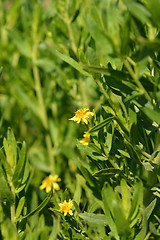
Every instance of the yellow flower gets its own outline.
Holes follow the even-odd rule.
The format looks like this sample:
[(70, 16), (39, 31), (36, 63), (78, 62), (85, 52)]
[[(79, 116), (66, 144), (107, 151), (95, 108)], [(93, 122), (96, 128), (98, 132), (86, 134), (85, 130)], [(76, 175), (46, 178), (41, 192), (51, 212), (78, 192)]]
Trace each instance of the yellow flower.
[(88, 146), (90, 142), (90, 134), (89, 133), (85, 133), (83, 136), (84, 138), (79, 141), (81, 144)]
[(73, 215), (73, 213), (71, 209), (73, 205), (73, 200), (70, 199), (68, 203), (66, 200), (62, 203), (59, 203), (60, 208), (61, 209), (59, 210), (64, 212), (64, 216), (68, 215), (67, 214), (67, 213), (71, 215)]
[(49, 193), (51, 190), (51, 182), (53, 185), (53, 192), (55, 192), (55, 190), (59, 190), (60, 188), (58, 184), (56, 183), (58, 182), (62, 181), (61, 180), (58, 176), (57, 174), (53, 176), (53, 175), (50, 174), (49, 176), (45, 178), (42, 182), (42, 185), (40, 186), (40, 190), (46, 189), (46, 193)]
[(78, 123), (80, 123), (82, 120), (83, 125), (85, 122), (85, 124), (89, 124), (88, 123), (89, 116), (93, 116), (94, 114), (93, 112), (89, 112), (89, 109), (87, 108), (83, 108), (85, 109), (80, 109), (75, 112), (75, 116), (69, 119), (70, 120), (72, 120)]

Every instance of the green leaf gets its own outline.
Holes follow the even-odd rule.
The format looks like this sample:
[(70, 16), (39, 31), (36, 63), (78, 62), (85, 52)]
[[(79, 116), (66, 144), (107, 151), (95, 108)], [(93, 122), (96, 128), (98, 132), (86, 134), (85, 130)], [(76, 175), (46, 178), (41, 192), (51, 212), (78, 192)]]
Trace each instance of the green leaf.
[(26, 185), (29, 178), (30, 173), (30, 169), (29, 164), (27, 158), (26, 161), (24, 169), (22, 173), (22, 177), (19, 186), (18, 184), (16, 190), (15, 188), (16, 193), (18, 193), (24, 189)]
[[(120, 205), (117, 197), (113, 191), (113, 190), (109, 184), (107, 183), (106, 183), (103, 189), (103, 199), (105, 211), (106, 214), (107, 207), (108, 208), (110, 212), (113, 217), (114, 222), (116, 226), (117, 231), (119, 236), (123, 236), (127, 237), (130, 233), (130, 229), (129, 224), (126, 219), (123, 211)], [(112, 227), (114, 226), (110, 226), (110, 224), (108, 221), (109, 226)], [(109, 220), (108, 218), (107, 220)]]
[(81, 73), (86, 76), (91, 76), (88, 72), (84, 71), (83, 67), (77, 62), (73, 59), (72, 58), (61, 53), (57, 51), (56, 50), (56, 55), (64, 61), (71, 65), (71, 66), (77, 70)]
[(120, 206), (118, 202), (116, 201), (117, 202), (113, 202), (113, 210), (114, 220), (116, 224), (119, 236), (129, 236), (130, 234), (130, 229), (129, 224), (126, 219), (125, 216), (125, 215)]
[(143, 202), (143, 185), (141, 180), (140, 179), (136, 179), (136, 181), (134, 187), (134, 191), (132, 200), (131, 207), (129, 215), (130, 223), (130, 227), (133, 227), (137, 222), (140, 216)]
[(105, 32), (101, 25), (97, 22), (99, 21), (96, 22), (93, 15), (95, 14), (95, 9), (92, 8), (91, 10), (91, 14), (87, 14), (85, 18), (86, 25), (88, 28), (88, 30), (95, 41), (97, 46), (97, 50), (98, 50), (103, 54), (109, 54), (114, 53), (115, 47), (112, 40), (111, 36)]
[(138, 57), (138, 62), (136, 64), (136, 70), (139, 78), (142, 77), (147, 67), (148, 57), (150, 53), (147, 49), (146, 51), (146, 48), (143, 48)]
[(147, 228), (146, 223), (142, 228), (140, 232), (138, 233), (134, 239), (135, 240), (140, 240), (145, 239)]
[(80, 212), (79, 217), (85, 220), (90, 223), (97, 225), (107, 225), (107, 220), (105, 215), (103, 214), (97, 214), (85, 213), (81, 213)]
[(3, 143), (6, 156), (7, 161), (9, 165), (10, 165), (12, 170), (14, 171), (15, 167), (16, 167), (17, 153), (17, 146), (15, 137), (12, 130), (10, 129), (12, 128), (8, 128), (7, 133), (7, 138), (8, 139), (4, 138)]
[(160, 123), (160, 112), (156, 110), (146, 107), (142, 107), (144, 108), (141, 108), (141, 110), (148, 118), (154, 122), (154, 121), (158, 123), (159, 125)]
[(152, 22), (150, 20), (151, 15), (149, 11), (145, 8), (145, 6), (140, 3), (139, 3), (134, 0), (123, 0), (127, 7), (130, 13), (139, 20), (144, 23), (148, 23)]
[(119, 237), (116, 225), (112, 217), (111, 213), (109, 209), (108, 202), (108, 193), (107, 188), (105, 185), (102, 191), (102, 201), (103, 199), (105, 213), (108, 225), (110, 228), (116, 240), (120, 240), (120, 237)]
[(122, 179), (121, 182), (121, 187), (122, 201), (122, 205), (126, 219), (128, 217), (131, 206), (131, 196), (130, 189), (125, 180), (126, 179)]
[(85, 180), (89, 183), (91, 187), (96, 187), (97, 186), (97, 182), (96, 178), (92, 176), (90, 172), (85, 168), (81, 166), (81, 169), (80, 169), (85, 178)]
[(125, 139), (124, 138), (124, 142), (130, 156), (130, 158), (134, 160), (137, 164), (142, 165), (142, 164), (138, 155), (131, 143), (130, 143)]
[(158, 27), (160, 26), (160, 17), (159, 13), (160, 5), (160, 0), (151, 0), (153, 1), (147, 0), (143, 0), (144, 4), (146, 5), (148, 9), (151, 13), (152, 15), (152, 19), (155, 25)]
[(19, 217), (23, 209), (25, 202), (25, 196), (24, 196), (19, 200), (18, 205), (16, 209), (16, 219)]
[(10, 37), (11, 37), (14, 43), (20, 52), (22, 54), (27, 57), (31, 58), (32, 54), (30, 43), (28, 42), (26, 38), (19, 33), (18, 32), (9, 30), (8, 32)]
[(102, 156), (104, 155), (95, 150), (97, 148), (91, 148), (93, 147), (91, 144), (92, 147), (86, 146), (78, 142), (77, 144), (77, 148), (78, 147), (80, 151), (84, 152), (84, 153), (92, 158), (97, 161), (99, 160), (104, 161), (105, 161), (108, 159), (104, 156)]
[(52, 61), (46, 58), (41, 58), (37, 59), (34, 63), (35, 65), (43, 69), (44, 71), (49, 72), (53, 71), (55, 68), (55, 63), (54, 63), (52, 59)]
[(92, 132), (98, 131), (111, 123), (111, 121), (115, 118), (113, 117), (109, 117), (107, 118), (101, 122), (90, 129), (89, 128), (89, 133), (94, 133)]
[(21, 150), (20, 150), (18, 162), (16, 166), (12, 181), (13, 181), (13, 182), (15, 185), (16, 187), (17, 183), (18, 185), (20, 181), (23, 177), (24, 170), (26, 161), (26, 146), (25, 142), (23, 142)]
[(32, 216), (41, 211), (48, 203), (52, 197), (53, 193), (53, 184), (50, 192), (48, 195), (38, 207), (26, 215), (17, 219), (16, 221), (20, 221), (27, 218)]
[(99, 177), (103, 176), (107, 176), (107, 175), (111, 176), (111, 177), (116, 175), (117, 174), (123, 175), (123, 174), (122, 170), (113, 168), (106, 168), (108, 169), (103, 169), (99, 171), (94, 173), (93, 176)]
[(154, 167), (148, 162), (142, 162), (142, 164), (144, 167), (146, 171), (153, 171), (154, 169)]
[(144, 212), (143, 216), (142, 227), (141, 231), (136, 235), (135, 240), (140, 240), (145, 239), (146, 234), (147, 230), (147, 218), (145, 212)]
[(155, 51), (159, 51), (160, 45), (160, 40), (158, 39), (149, 40), (145, 38), (141, 37), (139, 37), (138, 40), (142, 45), (146, 47), (150, 50)]
[(85, 179), (87, 184), (92, 191), (95, 196), (99, 199), (101, 199), (101, 192), (98, 181), (97, 180), (93, 175), (92, 177), (92, 175), (85, 167), (81, 166), (80, 169), (81, 172)]
[(28, 95), (24, 90), (23, 88), (18, 85), (15, 86), (15, 91), (17, 96), (15, 97), (17, 98), (25, 104), (36, 116), (40, 117), (39, 108), (39, 106), (38, 106), (36, 98), (29, 96)]
[(11, 176), (13, 176), (13, 170), (10, 165), (6, 160), (6, 156), (5, 156), (3, 151), (1, 148), (0, 152), (0, 156), (1, 162), (3, 166), (6, 173), (6, 175)]
[(1, 236), (3, 240), (10, 240), (8, 239), (12, 240), (16, 240), (18, 239), (18, 235), (17, 230), (14, 225), (10, 220), (11, 219), (7, 218), (2, 222), (1, 227)]
[(50, 235), (48, 240), (57, 240), (57, 235), (59, 231), (59, 227), (60, 228), (58, 219), (56, 217), (52, 218), (54, 219), (53, 222), (53, 226), (52, 231)]
[(2, 167), (1, 162), (0, 165), (0, 200), (3, 201), (10, 201), (8, 202), (12, 203), (14, 202), (14, 198), (12, 193), (8, 185), (7, 181), (5, 177), (5, 174)]
[(124, 71), (122, 71), (116, 70), (110, 67), (111, 68), (107, 68), (98, 66), (93, 66), (83, 65), (84, 69), (86, 69), (90, 72), (103, 74), (105, 75), (113, 78), (114, 77), (117, 81), (120, 80), (118, 81), (123, 80), (131, 80), (131, 78), (129, 74)]
[[(77, 15), (79, 12), (80, 5), (81, 1), (79, 0), (72, 0), (69, 2), (68, 9), (68, 13), (70, 17), (72, 20), (72, 22), (75, 21), (75, 20), (77, 16)], [(78, 13), (77, 12), (78, 10)]]
[(156, 205), (157, 199), (156, 198), (146, 207), (145, 212), (147, 220), (148, 220), (154, 209)]
[(76, 201), (74, 200), (73, 199), (73, 203), (75, 210), (78, 212), (76, 213), (81, 213), (81, 211)]

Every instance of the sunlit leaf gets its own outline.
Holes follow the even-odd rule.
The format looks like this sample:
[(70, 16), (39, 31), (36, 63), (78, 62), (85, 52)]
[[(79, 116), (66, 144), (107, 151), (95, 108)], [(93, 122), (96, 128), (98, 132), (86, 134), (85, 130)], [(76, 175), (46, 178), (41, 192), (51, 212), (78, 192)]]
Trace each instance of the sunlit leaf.
[(107, 225), (107, 221), (106, 216), (102, 214), (97, 214), (85, 213), (81, 213), (80, 212), (79, 217), (85, 220), (90, 223), (92, 223), (96, 225), (98, 224), (99, 225)]

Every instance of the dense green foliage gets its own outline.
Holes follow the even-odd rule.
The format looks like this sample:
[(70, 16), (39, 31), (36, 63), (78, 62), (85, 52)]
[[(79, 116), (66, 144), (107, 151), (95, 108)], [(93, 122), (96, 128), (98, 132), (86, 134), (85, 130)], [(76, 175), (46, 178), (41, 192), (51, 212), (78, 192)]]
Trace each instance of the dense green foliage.
[[(70, 239), (139, 240), (160, 239), (160, 127), (160, 76), (160, 17), (159, 13), (160, 5), (160, 0), (61, 0), (37, 0), (33, 1), (25, 0), (6, 1), (0, 0), (0, 115), (0, 238), (7, 240)], [(40, 189), (42, 181), (50, 174), (57, 175), (62, 179), (59, 183), (60, 190), (54, 191), (54, 183), (49, 194)], [(90, 116), (88, 125), (68, 120), (74, 116), (74, 112), (87, 106), (94, 116)], [(65, 217), (58, 204), (73, 199), (73, 215), (67, 214)], [(92, 137), (89, 145), (84, 145), (78, 141), (83, 138), (85, 131)]]

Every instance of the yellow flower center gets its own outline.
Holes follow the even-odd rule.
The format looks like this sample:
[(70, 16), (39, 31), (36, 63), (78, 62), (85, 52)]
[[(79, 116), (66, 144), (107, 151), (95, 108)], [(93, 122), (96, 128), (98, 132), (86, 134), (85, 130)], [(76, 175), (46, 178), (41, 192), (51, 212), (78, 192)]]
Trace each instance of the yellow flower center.
[(79, 109), (79, 110), (75, 112), (77, 114), (74, 116), (81, 118), (83, 118), (85, 115), (87, 111), (83, 109)]
[(50, 186), (52, 181), (51, 181), (49, 177), (48, 178), (47, 176), (45, 180), (46, 186)]
[(68, 203), (66, 200), (64, 202), (59, 204), (60, 208), (61, 209), (59, 210), (64, 212), (64, 216), (68, 215), (66, 214), (73, 215), (73, 213), (71, 209), (73, 205), (73, 201), (71, 200), (70, 199)]
[(45, 178), (42, 182), (42, 185), (40, 186), (40, 190), (46, 189), (47, 194), (49, 191), (50, 193), (51, 187), (51, 182), (53, 185), (53, 193), (55, 190), (59, 190), (60, 188), (57, 182), (60, 182), (61, 180), (58, 176), (57, 174), (53, 176), (53, 175), (50, 174), (49, 176)]
[(75, 116), (69, 119), (70, 120), (77, 122), (79, 124), (81, 121), (82, 123), (83, 124), (88, 124), (89, 116), (93, 116), (94, 114), (93, 112), (89, 112), (89, 109), (87, 108), (83, 108), (85, 109), (79, 109), (75, 112)]
[(71, 211), (70, 210), (70, 205), (67, 203), (62, 206), (62, 211), (67, 212)]

